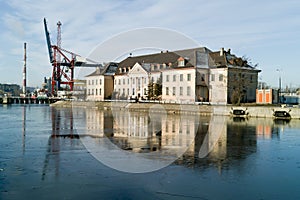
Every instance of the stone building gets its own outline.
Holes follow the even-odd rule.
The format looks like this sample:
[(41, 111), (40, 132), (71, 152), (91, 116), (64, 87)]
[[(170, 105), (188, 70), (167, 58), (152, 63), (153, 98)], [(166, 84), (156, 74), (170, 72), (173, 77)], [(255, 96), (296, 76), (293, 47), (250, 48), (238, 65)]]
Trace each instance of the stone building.
[(254, 102), (256, 101), (256, 91), (258, 83), (258, 73), (262, 70), (259, 70), (252, 66), (244, 59), (231, 54), (230, 50), (226, 51), (222, 48), (220, 51), (214, 52), (209, 53), (209, 62), (210, 70), (209, 68), (210, 80), (209, 87), (210, 93), (209, 91), (210, 97), (209, 95), (210, 102), (220, 104), (224, 104)]

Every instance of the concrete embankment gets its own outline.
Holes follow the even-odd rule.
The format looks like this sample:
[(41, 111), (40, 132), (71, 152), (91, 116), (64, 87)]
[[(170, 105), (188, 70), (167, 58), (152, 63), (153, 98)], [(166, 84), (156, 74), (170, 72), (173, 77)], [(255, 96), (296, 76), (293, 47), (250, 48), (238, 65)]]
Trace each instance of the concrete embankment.
[(94, 102), (86, 101), (88, 102), (66, 101), (58, 101), (50, 106), (57, 107), (77, 107), (101, 110), (124, 110), (144, 112), (152, 111), (153, 112), (164, 112), (176, 114), (182, 114), (209, 115), (220, 115), (229, 116), (231, 111), (234, 109), (240, 109), (247, 110), (249, 114), (248, 117), (261, 118), (272, 118), (274, 110), (283, 110), (289, 112), (292, 119), (300, 119), (300, 108), (284, 108), (277, 106), (236, 106), (226, 105), (228, 106), (220, 105), (204, 105), (182, 104), (169, 104), (147, 103), (134, 103), (118, 101), (119, 102)]

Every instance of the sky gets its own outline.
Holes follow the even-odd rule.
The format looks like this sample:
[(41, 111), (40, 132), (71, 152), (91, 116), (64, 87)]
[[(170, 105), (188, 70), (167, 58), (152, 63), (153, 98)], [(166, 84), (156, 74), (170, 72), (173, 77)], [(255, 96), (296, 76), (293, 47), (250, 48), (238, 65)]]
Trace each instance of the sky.
[[(52, 43), (56, 44), (56, 25), (57, 21), (62, 21), (62, 47), (87, 58), (96, 47), (121, 34), (133, 30), (138, 30), (146, 28), (155, 28), (179, 33), (194, 41), (201, 47), (206, 47), (213, 51), (217, 51), (221, 48), (230, 49), (232, 53), (240, 57), (245, 56), (250, 59), (253, 64), (258, 64), (258, 68), (263, 71), (259, 74), (259, 81), (265, 82), (272, 87), (278, 87), (279, 76), (282, 80), (282, 86), (300, 87), (300, 67), (297, 60), (300, 56), (300, 0), (216, 0), (212, 1), (202, 0), (154, 0), (150, 1), (140, 0), (87, 0), (83, 1), (59, 0), (41, 0), (37, 1), (23, 0), (12, 0), (8, 1), (0, 0), (0, 83), (11, 83), (22, 84), (23, 57), (23, 43), (27, 42), (27, 86), (40, 87), (44, 77), (51, 77), (52, 70), (48, 55), (42, 18), (46, 17)], [(109, 62), (100, 58), (99, 62)], [(177, 49), (186, 47), (179, 45)], [(174, 40), (174, 45), (179, 41)]]

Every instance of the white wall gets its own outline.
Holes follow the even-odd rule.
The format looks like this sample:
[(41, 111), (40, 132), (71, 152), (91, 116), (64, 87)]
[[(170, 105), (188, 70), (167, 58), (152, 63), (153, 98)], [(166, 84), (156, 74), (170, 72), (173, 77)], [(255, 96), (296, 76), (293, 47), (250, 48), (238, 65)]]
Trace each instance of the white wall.
[[(211, 69), (210, 70), (210, 80), (209, 84), (210, 92), (210, 102), (214, 104), (227, 104), (227, 87), (228, 69), (226, 68), (213, 68)], [(223, 77), (221, 81), (220, 79), (220, 75), (221, 76)]]
[[(162, 100), (171, 102), (182, 103), (195, 102), (196, 70), (195, 68), (183, 68), (179, 69), (171, 69), (163, 71), (162, 76)], [(173, 78), (175, 75), (175, 79)], [(182, 79), (179, 78), (182, 77)]]
[(104, 99), (104, 77), (105, 79), (104, 75), (99, 75), (95, 76), (90, 76), (86, 78), (87, 84), (87, 93), (86, 91), (87, 96), (87, 100), (96, 101), (103, 101)]

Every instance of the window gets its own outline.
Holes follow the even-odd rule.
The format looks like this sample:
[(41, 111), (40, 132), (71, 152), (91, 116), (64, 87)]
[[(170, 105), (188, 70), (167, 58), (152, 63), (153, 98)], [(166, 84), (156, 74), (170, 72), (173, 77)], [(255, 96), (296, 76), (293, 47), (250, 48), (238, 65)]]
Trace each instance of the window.
[(92, 95), (94, 95), (94, 89), (92, 89)]
[(125, 79), (123, 79), (123, 85), (125, 85)]
[(176, 82), (176, 75), (173, 75), (173, 82)]
[(183, 87), (180, 87), (180, 96), (184, 95), (183, 94)]
[(132, 79), (132, 84), (135, 84), (135, 78)]
[(88, 85), (90, 85), (90, 80), (88, 80)]
[(178, 65), (179, 67), (183, 67), (184, 65), (184, 60), (183, 59), (178, 61)]
[(201, 74), (201, 81), (205, 81), (205, 74)]
[(219, 81), (223, 81), (223, 74), (219, 74)]
[(98, 83), (98, 79), (96, 79), (96, 84), (95, 82), (96, 86)]
[(100, 87), (99, 91), (99, 95), (103, 95), (100, 93), (102, 93), (102, 89)]
[(123, 92), (122, 95), (125, 96), (125, 88), (123, 88)]
[(170, 88), (166, 87), (166, 95), (169, 95), (169, 89)]
[(121, 85), (121, 80), (119, 78), (119, 85)]
[(135, 95), (135, 88), (133, 88), (132, 91), (132, 95)]
[(169, 75), (166, 75), (166, 82), (169, 82)]
[(191, 94), (191, 89), (189, 85), (187, 88), (187, 96), (190, 96)]
[(99, 90), (95, 89), (95, 95), (98, 95), (98, 91)]
[(172, 131), (174, 134), (176, 130), (175, 125), (175, 121), (172, 121)]
[(92, 80), (92, 85), (94, 85), (94, 80)]
[(183, 74), (180, 74), (180, 81), (183, 81)]
[(90, 95), (90, 89), (88, 89), (88, 95)]
[[(129, 87), (127, 90), (127, 94), (129, 97)], [(128, 78), (128, 80), (129, 80), (129, 79)]]
[(128, 86), (130, 83), (130, 79), (128, 77), (127, 82)]
[(173, 91), (172, 92), (174, 97), (176, 94), (176, 87), (173, 87)]
[(211, 81), (215, 81), (215, 74), (211, 74)]
[(187, 74), (187, 81), (191, 81), (191, 74)]
[(99, 80), (100, 85), (102, 85), (102, 79)]

